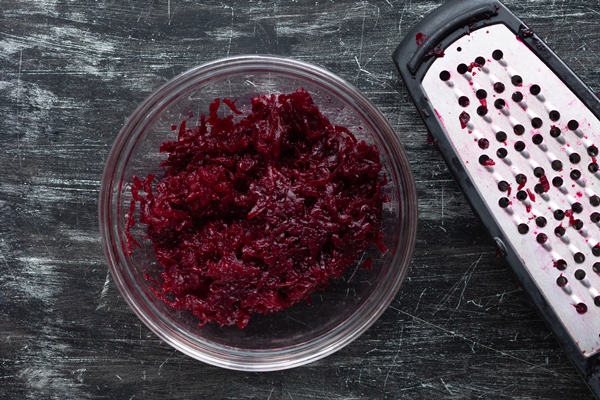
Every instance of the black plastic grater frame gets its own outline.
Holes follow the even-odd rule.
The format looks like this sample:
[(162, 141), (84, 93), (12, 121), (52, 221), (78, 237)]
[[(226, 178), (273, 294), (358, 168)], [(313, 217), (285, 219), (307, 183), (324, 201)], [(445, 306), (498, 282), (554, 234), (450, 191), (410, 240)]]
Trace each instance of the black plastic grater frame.
[[(598, 345), (599, 332), (585, 345), (576, 339), (590, 333), (584, 325), (583, 314), (595, 319), (591, 326), (597, 326), (598, 300), (597, 276), (589, 276), (599, 272), (596, 266), (586, 269), (591, 282), (578, 269), (573, 275), (573, 287), (563, 275), (564, 267), (555, 256), (548, 256), (555, 260), (548, 276), (559, 276), (551, 279), (554, 289), (550, 290), (547, 277), (538, 271), (538, 260), (528, 262), (535, 256), (535, 246), (544, 247), (548, 254), (556, 254), (554, 248), (566, 247), (569, 251), (581, 236), (586, 244), (591, 239), (586, 229), (576, 225), (582, 222), (574, 213), (582, 206), (562, 181), (554, 181), (551, 189), (545, 172), (563, 171), (562, 167), (556, 170), (551, 162), (560, 159), (547, 150), (567, 145), (564, 138), (567, 133), (556, 136), (551, 132), (544, 144), (535, 139), (539, 118), (519, 95), (492, 107), (491, 98), (481, 99), (477, 91), (477, 79), (491, 74), (485, 63), (502, 60), (502, 52), (492, 55), (499, 48), (532, 54), (548, 69), (540, 72), (540, 82), (552, 81), (543, 75), (546, 72), (557, 78), (597, 123), (600, 117), (600, 102), (594, 93), (520, 20), (498, 1), (450, 0), (423, 19), (406, 36), (393, 54), (393, 59), (406, 85), (410, 95), (449, 168), (455, 177), (469, 202), (496, 242), (501, 253), (510, 265), (535, 305), (596, 397), (600, 399), (600, 349)], [(435, 107), (435, 103), (440, 104), (438, 93), (428, 97), (424, 82), (441, 69), (432, 66), (447, 65), (435, 78), (440, 91), (449, 88), (456, 93), (461, 91), (457, 87), (468, 81), (474, 89), (470, 92), (463, 90), (469, 101), (451, 107), (466, 109), (470, 101), (479, 105), (477, 115), (457, 114), (455, 120), (444, 121), (448, 114)], [(455, 45), (461, 41), (477, 41), (476, 33), (489, 35), (485, 44), (489, 54), (481, 54), (491, 58), (479, 61), (468, 58), (464, 64), (457, 66), (446, 61), (449, 57), (444, 52), (462, 50)], [(592, 170), (592, 164), (596, 164), (597, 148), (593, 144), (600, 145), (600, 132), (590, 139), (587, 133), (572, 125), (573, 119), (563, 127), (575, 141), (585, 142), (591, 162), (589, 172), (584, 171), (590, 179), (598, 178), (597, 172)], [(554, 209), (567, 209), (566, 227), (575, 240), (569, 241), (559, 234), (566, 230), (547, 236), (542, 227), (552, 218)], [(557, 307), (556, 298), (565, 295), (568, 301), (582, 297), (574, 294), (571, 287), (592, 292), (596, 296), (596, 305), (593, 300), (574, 304), (572, 317), (568, 315), (568, 307)], [(496, 196), (501, 196), (497, 203), (490, 202), (489, 187), (483, 187), (483, 178), (499, 186), (497, 190), (507, 192), (504, 179), (509, 172), (514, 174), (520, 191), (515, 190), (511, 198), (510, 184), (508, 185), (508, 195), (505, 192)], [(539, 200), (536, 204), (534, 193), (523, 191), (517, 174), (520, 161), (522, 169), (531, 166), (528, 176), (541, 180), (534, 188)], [(588, 197), (593, 206), (596, 200), (593, 186), (572, 175), (575, 168), (571, 167), (572, 186)], [(571, 272), (585, 261), (578, 259), (584, 252), (589, 260), (592, 253), (597, 256), (598, 242), (592, 239), (591, 247), (581, 253), (572, 250), (573, 259), (568, 260)], [(489, 136), (506, 133), (495, 124), (493, 112), (496, 112), (515, 132), (497, 139)], [(515, 114), (525, 115), (532, 126), (525, 135), (513, 120)], [(475, 150), (461, 150), (481, 138), (487, 141), (483, 145), (479, 142), (481, 156), (474, 160), (464, 155), (472, 156)], [(518, 77), (520, 81), (506, 82), (506, 86), (519, 89), (515, 93), (520, 93), (523, 82), (510, 66), (506, 76)], [(511, 43), (498, 43), (493, 34), (498, 32), (506, 37), (503, 31), (509, 32), (514, 40)], [(543, 224), (533, 224), (524, 217), (538, 214), (546, 216)], [(491, 156), (486, 155), (490, 141), (505, 153)], [(564, 158), (566, 153), (573, 162), (581, 158), (577, 152), (571, 150), (575, 145), (560, 155)], [(554, 196), (557, 193), (568, 200), (560, 200), (571, 207), (555, 207)], [(539, 94), (539, 85), (530, 85), (531, 98), (543, 98)], [(591, 227), (596, 232), (599, 225), (593, 214)], [(531, 154), (524, 150), (525, 143), (533, 142)], [(544, 107), (552, 103), (552, 93), (544, 100)], [(467, 140), (450, 135), (462, 131)], [(546, 120), (556, 121), (553, 108)], [(521, 219), (511, 232), (509, 222)], [(514, 155), (514, 163), (506, 155), (508, 148)], [(523, 246), (523, 237), (529, 236), (532, 240)], [(539, 208), (539, 203), (550, 205), (547, 210)], [(550, 236), (556, 245), (546, 243)], [(562, 125), (568, 118), (564, 112)], [(530, 255), (522, 254), (530, 247)], [(487, 172), (493, 179), (483, 177)], [(515, 110), (507, 108), (509, 102)], [(536, 161), (541, 153), (545, 157)], [(582, 303), (586, 308), (576, 308)], [(467, 77), (466, 81), (461, 81), (463, 75)], [(571, 161), (564, 159), (565, 166)], [(525, 197), (516, 197), (526, 193)], [(525, 45), (526, 49), (517, 46)]]

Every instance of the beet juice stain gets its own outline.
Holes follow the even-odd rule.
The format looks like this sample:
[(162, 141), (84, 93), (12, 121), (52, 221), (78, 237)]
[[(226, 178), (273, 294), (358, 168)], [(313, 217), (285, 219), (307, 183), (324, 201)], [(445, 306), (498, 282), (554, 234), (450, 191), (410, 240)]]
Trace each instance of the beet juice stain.
[[(159, 150), (169, 155), (160, 165), (165, 168), (164, 177), (156, 182), (152, 174), (143, 179), (134, 177), (127, 233), (131, 245), (136, 245), (129, 231), (136, 222), (144, 225), (158, 262), (163, 268), (159, 278), (150, 277), (156, 296), (174, 308), (190, 310), (202, 324), (209, 322), (246, 327), (253, 313), (268, 314), (309, 299), (310, 294), (327, 286), (331, 279), (337, 278), (373, 243), (383, 253), (386, 249), (381, 228), (382, 204), (389, 200), (381, 192), (386, 182), (377, 147), (358, 140), (347, 128), (333, 125), (321, 112), (304, 88), (290, 94), (256, 96), (251, 102), (251, 112), (236, 123), (232, 115), (220, 118), (217, 113), (222, 102), (235, 114), (241, 114), (233, 101), (217, 99), (210, 105), (208, 119), (202, 114), (197, 127), (187, 128), (185, 120), (179, 127), (177, 140), (164, 142)], [(363, 268), (372, 268), (372, 259), (363, 262)], [(137, 206), (140, 216), (138, 222), (132, 217)]]

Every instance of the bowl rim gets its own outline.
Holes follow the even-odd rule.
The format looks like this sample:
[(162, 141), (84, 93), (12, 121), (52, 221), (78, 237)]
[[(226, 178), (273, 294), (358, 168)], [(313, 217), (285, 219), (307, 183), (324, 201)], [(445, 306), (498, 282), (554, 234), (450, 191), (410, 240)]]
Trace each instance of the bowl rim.
[[(195, 67), (175, 77), (157, 89), (138, 106), (128, 119), (116, 138), (107, 158), (101, 182), (98, 211), (99, 224), (103, 251), (116, 286), (125, 300), (140, 320), (161, 339), (171, 346), (189, 356), (212, 365), (234, 370), (249, 371), (272, 371), (293, 368), (321, 359), (341, 349), (364, 333), (382, 315), (396, 295), (408, 271), (416, 242), (417, 220), (417, 205), (416, 186), (408, 158), (395, 131), (380, 110), (354, 86), (324, 68), (305, 62), (284, 57), (265, 55), (243, 55), (218, 59)], [(118, 207), (112, 197), (121, 198), (113, 190), (115, 183), (122, 184), (125, 171), (118, 176), (118, 165), (128, 165), (121, 158), (136, 145), (131, 136), (141, 124), (148, 123), (147, 118), (153, 114), (148, 111), (163, 107), (178, 96), (173, 90), (201, 76), (209, 77), (232, 70), (252, 67), (267, 68), (282, 72), (297, 72), (304, 78), (308, 77), (325, 83), (328, 89), (334, 91), (355, 108), (365, 109), (369, 117), (373, 119), (373, 126), (388, 136), (385, 144), (402, 166), (393, 165), (398, 171), (403, 200), (398, 198), (400, 220), (398, 237), (403, 241), (401, 254), (394, 255), (390, 270), (398, 273), (386, 280), (383, 292), (365, 302), (368, 307), (368, 315), (355, 312), (332, 330), (308, 342), (293, 346), (293, 351), (268, 350), (239, 352), (227, 357), (219, 346), (212, 346), (204, 340), (204, 346), (198, 346), (202, 341), (169, 323), (167, 318), (145, 302), (140, 294), (132, 292), (126, 276), (121, 270), (125, 270), (124, 254), (120, 254), (121, 243), (113, 209)]]

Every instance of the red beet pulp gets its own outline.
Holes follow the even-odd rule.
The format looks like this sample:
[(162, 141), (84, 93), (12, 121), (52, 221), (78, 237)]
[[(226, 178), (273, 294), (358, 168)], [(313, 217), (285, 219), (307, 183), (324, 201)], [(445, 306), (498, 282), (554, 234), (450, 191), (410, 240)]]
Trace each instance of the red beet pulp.
[[(131, 245), (139, 245), (128, 232), (135, 223), (134, 212), (139, 208), (139, 222), (146, 226), (147, 238), (151, 241), (158, 261), (163, 268), (159, 278), (147, 277), (155, 285), (152, 289), (159, 298), (174, 308), (190, 310), (203, 324), (208, 322), (245, 327), (253, 314), (275, 312), (301, 301), (310, 301), (309, 294), (326, 287), (332, 278), (337, 278), (373, 243), (382, 253), (386, 250), (381, 229), (382, 203), (389, 200), (380, 191), (386, 182), (376, 147), (357, 140), (347, 128), (332, 125), (323, 115), (305, 89), (289, 94), (259, 96), (252, 99), (250, 113), (236, 122), (233, 114), (241, 114), (231, 100), (223, 99), (232, 114), (221, 118), (217, 114), (221, 102), (217, 99), (210, 105), (208, 118), (202, 115), (196, 127), (187, 128), (185, 120), (178, 128), (178, 140), (164, 142), (159, 149), (169, 155), (161, 165), (166, 169), (163, 178), (156, 182), (152, 174), (143, 179), (134, 176), (127, 234)], [(372, 261), (368, 258), (362, 266), (370, 269)]]

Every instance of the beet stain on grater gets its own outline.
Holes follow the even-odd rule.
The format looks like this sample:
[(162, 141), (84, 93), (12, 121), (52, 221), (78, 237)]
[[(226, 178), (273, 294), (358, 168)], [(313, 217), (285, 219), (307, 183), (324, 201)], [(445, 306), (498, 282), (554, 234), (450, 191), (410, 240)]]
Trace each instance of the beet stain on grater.
[(464, 193), (544, 318), (596, 397), (600, 399), (600, 169), (598, 160), (600, 144), (600, 101), (548, 47), (522, 22), (499, 2), (476, 0), (452, 0), (435, 10), (409, 32), (393, 55), (394, 61), (428, 129)]

